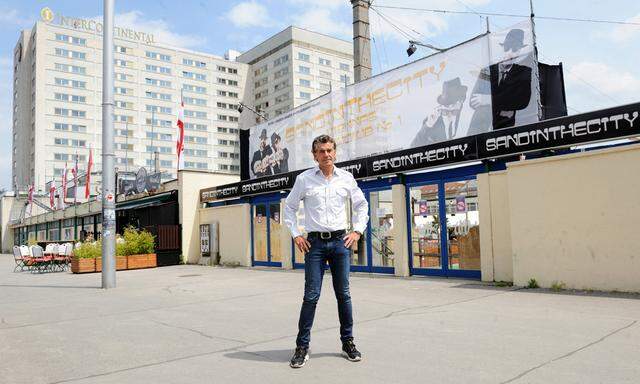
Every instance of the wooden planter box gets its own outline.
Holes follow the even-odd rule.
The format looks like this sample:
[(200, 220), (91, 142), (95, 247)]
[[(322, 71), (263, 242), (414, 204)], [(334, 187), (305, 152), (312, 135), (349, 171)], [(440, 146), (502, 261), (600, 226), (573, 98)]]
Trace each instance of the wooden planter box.
[[(140, 254), (142, 255), (119, 256), (116, 257), (116, 270), (151, 268), (157, 267), (157, 259), (156, 254)], [(87, 258), (72, 258), (71, 269), (73, 273), (79, 273), (102, 272), (102, 257), (95, 258), (97, 259)]]
[(88, 273), (96, 271), (96, 259), (88, 258), (77, 258), (73, 257), (71, 263), (71, 269), (73, 273)]
[(157, 261), (156, 254), (140, 254), (138, 255), (131, 255), (127, 256), (127, 268), (130, 269), (151, 268), (157, 266)]

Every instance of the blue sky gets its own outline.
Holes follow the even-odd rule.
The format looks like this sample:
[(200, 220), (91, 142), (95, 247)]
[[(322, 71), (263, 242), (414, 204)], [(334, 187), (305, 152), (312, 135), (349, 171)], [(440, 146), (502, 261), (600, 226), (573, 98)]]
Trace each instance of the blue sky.
[[(222, 56), (227, 49), (246, 50), (291, 24), (351, 41), (352, 15), (349, 0), (253, 0), (249, 1), (157, 0), (116, 1), (116, 25), (154, 33), (156, 40)], [(640, 37), (640, 26), (544, 20), (538, 19), (535, 24), (541, 61), (549, 63), (563, 62), (566, 90), (570, 113), (583, 112), (640, 100), (640, 53), (637, 42)], [(0, 1), (0, 129), (7, 140), (0, 141), (0, 188), (9, 188), (11, 168), (12, 51), (21, 30), (32, 26), (44, 6), (68, 16), (94, 18), (102, 15), (102, 1), (53, 0), (45, 1)], [(460, 42), (484, 31), (485, 20), (475, 14), (457, 14), (378, 8), (381, 13), (414, 39), (444, 47)], [(640, 0), (534, 0), (536, 16), (613, 20), (640, 23)], [(372, 57), (374, 74), (410, 62), (406, 55), (407, 38), (375, 13), (371, 11)], [(373, 6), (393, 6), (475, 12), (529, 14), (529, 0), (375, 0)], [(502, 29), (523, 19), (492, 16), (490, 20), (491, 29)], [(432, 52), (420, 48), (410, 61)]]

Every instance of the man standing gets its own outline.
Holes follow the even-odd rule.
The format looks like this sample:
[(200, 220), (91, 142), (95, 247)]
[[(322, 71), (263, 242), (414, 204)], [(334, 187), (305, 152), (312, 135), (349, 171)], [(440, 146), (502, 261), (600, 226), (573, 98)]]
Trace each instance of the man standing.
[[(360, 239), (368, 221), (368, 204), (351, 173), (335, 167), (336, 145), (335, 140), (326, 134), (313, 139), (312, 152), (317, 166), (302, 173), (298, 176), (285, 204), (285, 223), (291, 231), (295, 244), (301, 252), (305, 252), (305, 285), (304, 296), (299, 319), (295, 351), (289, 365), (294, 368), (301, 368), (309, 358), (310, 331), (312, 327), (317, 303), (320, 296), (325, 265), (328, 261), (331, 271), (333, 286), (337, 301), (343, 354), (351, 361), (361, 361), (361, 356), (353, 341), (353, 324), (351, 298), (349, 289), (350, 247)], [(305, 239), (298, 230), (297, 213), (300, 200), (304, 200), (305, 226), (309, 236)], [(353, 221), (354, 232), (346, 233), (347, 224), (345, 212), (347, 196), (351, 198), (354, 212)]]
[[(523, 50), (528, 46), (524, 42), (525, 32), (521, 29), (512, 29), (507, 34), (504, 41), (501, 45), (504, 51), (503, 60), (482, 71), (470, 96), (470, 105), (475, 111), (470, 123), (469, 134), (476, 134), (486, 132), (492, 126), (493, 130), (514, 126), (516, 122), (516, 114), (520, 111), (525, 110), (531, 101), (531, 79), (532, 69), (525, 64), (533, 63), (533, 58)], [(491, 116), (492, 125), (489, 120)]]

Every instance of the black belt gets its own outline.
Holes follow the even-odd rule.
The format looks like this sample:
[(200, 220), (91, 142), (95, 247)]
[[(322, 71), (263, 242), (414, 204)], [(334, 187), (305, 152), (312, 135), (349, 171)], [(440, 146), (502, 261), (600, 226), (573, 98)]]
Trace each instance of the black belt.
[(336, 230), (338, 231), (326, 232), (309, 232), (308, 234), (308, 238), (311, 238), (316, 237), (323, 240), (338, 239), (336, 238), (342, 239), (346, 232), (345, 230)]

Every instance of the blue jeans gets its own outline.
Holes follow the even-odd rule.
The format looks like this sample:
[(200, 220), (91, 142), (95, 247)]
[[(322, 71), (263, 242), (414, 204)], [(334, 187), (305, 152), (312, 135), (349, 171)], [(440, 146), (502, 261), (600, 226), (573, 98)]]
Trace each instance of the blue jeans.
[(349, 282), (350, 260), (351, 250), (345, 247), (344, 242), (341, 237), (336, 239), (325, 240), (318, 238), (310, 238), (311, 249), (305, 256), (305, 291), (298, 324), (299, 329), (296, 341), (296, 346), (308, 347), (310, 342), (310, 335), (317, 303), (320, 297), (323, 277), (326, 263), (329, 263), (335, 295), (337, 300), (340, 325), (340, 338), (342, 342), (353, 339), (352, 330), (353, 324), (351, 299), (349, 289)]

